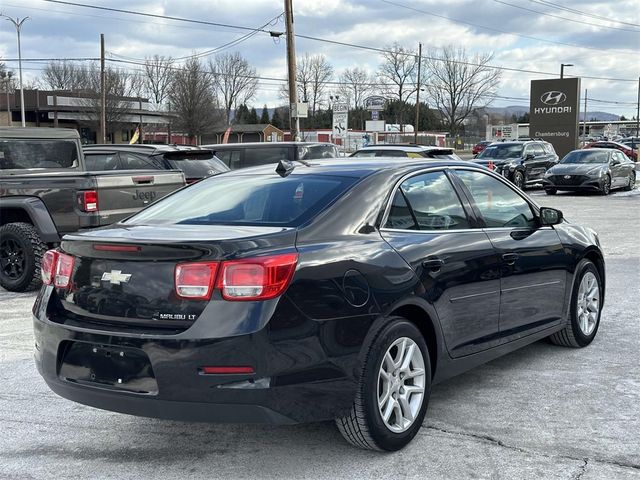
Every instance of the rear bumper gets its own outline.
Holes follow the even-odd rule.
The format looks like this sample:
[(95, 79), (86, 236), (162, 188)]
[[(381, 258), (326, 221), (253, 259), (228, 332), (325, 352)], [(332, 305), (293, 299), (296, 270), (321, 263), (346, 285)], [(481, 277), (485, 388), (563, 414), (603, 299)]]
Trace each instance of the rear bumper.
[[(332, 339), (336, 334), (336, 324), (308, 320), (293, 331), (271, 331), (269, 325), (253, 333), (224, 338), (204, 338), (182, 334), (178, 337), (171, 335), (126, 335), (115, 332), (102, 332), (53, 322), (48, 318), (43, 300), (49, 296), (41, 292), (34, 308), (35, 361), (38, 371), (52, 390), (64, 398), (97, 408), (134, 415), (185, 421), (288, 424), (330, 420), (349, 411), (355, 396), (359, 346), (338, 350)], [(230, 366), (234, 365), (253, 366), (255, 374), (202, 374), (202, 366)], [(110, 359), (92, 357), (86, 350), (113, 351), (116, 363), (120, 352), (132, 361), (124, 367), (109, 363)], [(84, 354), (72, 356), (70, 352), (77, 346)]]

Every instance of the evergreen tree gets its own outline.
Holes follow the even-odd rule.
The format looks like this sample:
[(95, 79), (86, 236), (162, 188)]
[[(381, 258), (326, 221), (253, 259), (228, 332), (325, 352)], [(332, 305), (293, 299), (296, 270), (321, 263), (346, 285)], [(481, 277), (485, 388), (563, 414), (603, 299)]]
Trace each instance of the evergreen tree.
[(281, 129), (285, 128), (284, 127), (284, 122), (279, 112), (279, 109), (276, 108), (271, 119), (271, 124), (275, 127)]
[(235, 113), (234, 122), (232, 123), (239, 124), (244, 124), (248, 123), (249, 112), (248, 108), (245, 104), (241, 104), (237, 109)]
[(264, 124), (269, 124), (271, 121), (269, 115), (268, 109), (266, 103), (263, 107), (259, 123)]
[(252, 107), (248, 114), (246, 123), (251, 124), (257, 124), (259, 121), (256, 109)]

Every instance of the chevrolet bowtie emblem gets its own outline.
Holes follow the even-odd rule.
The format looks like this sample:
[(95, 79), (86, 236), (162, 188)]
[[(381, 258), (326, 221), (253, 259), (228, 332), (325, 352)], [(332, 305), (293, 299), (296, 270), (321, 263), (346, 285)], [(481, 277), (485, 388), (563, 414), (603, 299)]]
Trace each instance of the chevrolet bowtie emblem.
[(111, 272), (104, 272), (101, 278), (102, 281), (108, 281), (112, 284), (117, 285), (128, 282), (130, 280), (131, 274), (124, 274), (119, 270), (111, 270)]

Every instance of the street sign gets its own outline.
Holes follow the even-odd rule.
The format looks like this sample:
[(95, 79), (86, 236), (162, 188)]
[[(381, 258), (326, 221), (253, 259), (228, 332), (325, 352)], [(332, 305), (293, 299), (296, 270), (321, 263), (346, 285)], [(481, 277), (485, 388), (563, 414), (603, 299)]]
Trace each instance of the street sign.
[(333, 104), (333, 137), (343, 138), (346, 134), (348, 129), (348, 103), (337, 103), (337, 102)]

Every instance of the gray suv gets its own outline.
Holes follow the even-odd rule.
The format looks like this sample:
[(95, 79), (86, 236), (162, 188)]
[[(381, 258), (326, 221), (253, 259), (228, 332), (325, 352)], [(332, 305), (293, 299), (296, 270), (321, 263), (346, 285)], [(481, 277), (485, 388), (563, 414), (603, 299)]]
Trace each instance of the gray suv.
[(509, 180), (518, 187), (523, 189), (532, 184), (540, 183), (546, 171), (559, 162), (559, 158), (551, 144), (541, 140), (533, 140), (531, 141), (517, 141), (495, 142), (485, 148), (473, 161), (497, 172)]

